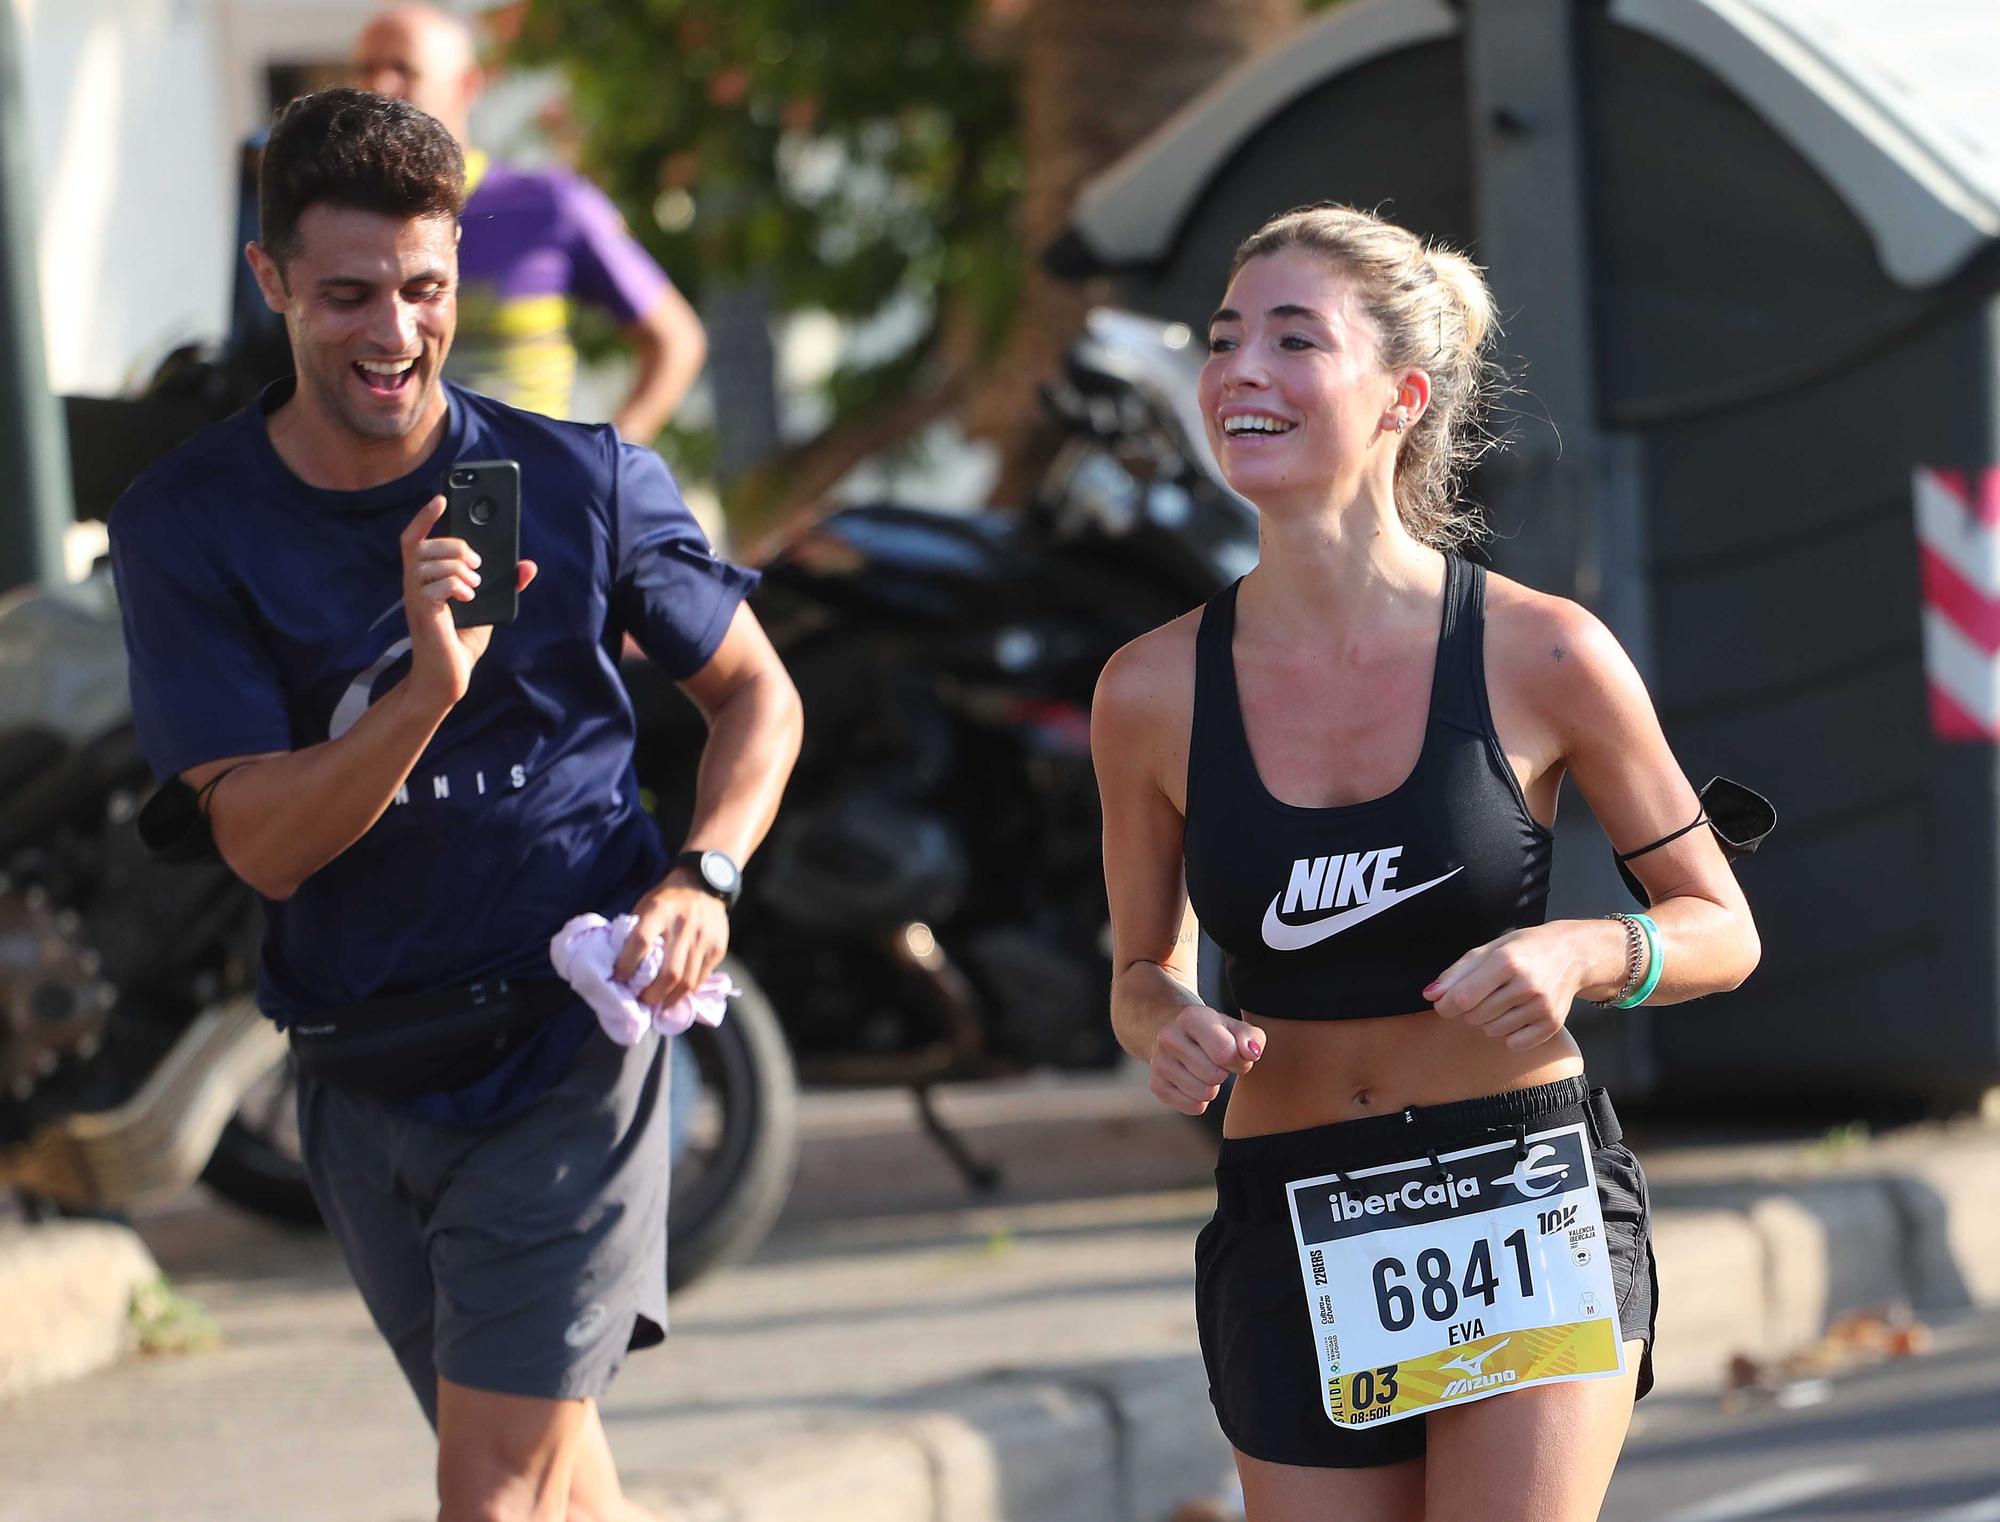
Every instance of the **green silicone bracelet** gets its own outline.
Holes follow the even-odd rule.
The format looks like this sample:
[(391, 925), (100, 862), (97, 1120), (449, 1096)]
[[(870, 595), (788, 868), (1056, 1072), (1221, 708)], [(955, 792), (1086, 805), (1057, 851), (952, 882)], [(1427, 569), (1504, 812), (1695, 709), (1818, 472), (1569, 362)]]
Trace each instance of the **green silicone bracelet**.
[(1648, 951), (1648, 965), (1646, 975), (1638, 988), (1629, 996), (1614, 1002), (1613, 1008), (1632, 1008), (1642, 1004), (1656, 991), (1664, 971), (1664, 961), (1657, 927), (1648, 915), (1632, 913), (1628, 918), (1640, 927)]

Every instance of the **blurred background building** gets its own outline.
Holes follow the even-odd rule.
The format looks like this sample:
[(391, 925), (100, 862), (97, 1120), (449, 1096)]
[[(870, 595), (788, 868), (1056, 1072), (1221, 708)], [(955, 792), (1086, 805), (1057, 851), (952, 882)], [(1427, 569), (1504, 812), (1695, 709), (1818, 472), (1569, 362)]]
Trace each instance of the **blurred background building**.
[[(20, 80), (32, 150), (33, 196), (49, 384), (61, 395), (114, 395), (141, 385), (166, 353), (183, 344), (216, 340), (227, 332), (231, 283), (240, 254), (238, 226), (239, 149), (280, 104), (307, 90), (349, 81), (347, 62), (359, 27), (376, 7), (367, 0), (7, 0), (15, 12), (21, 45)], [(514, 155), (548, 154), (530, 125), (552, 88), (547, 80), (504, 80), (480, 104), (476, 127), (493, 146)]]

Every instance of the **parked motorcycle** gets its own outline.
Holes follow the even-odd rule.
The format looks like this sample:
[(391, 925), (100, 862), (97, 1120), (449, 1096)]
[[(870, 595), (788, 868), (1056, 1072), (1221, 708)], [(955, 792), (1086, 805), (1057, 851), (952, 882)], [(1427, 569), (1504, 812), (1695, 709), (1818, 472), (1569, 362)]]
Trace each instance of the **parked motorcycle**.
[[(257, 924), (256, 900), (220, 865), (169, 872), (153, 863), (137, 834), (136, 817), (150, 780), (131, 728), (122, 639), (108, 577), (76, 586), (15, 596), (0, 617), (0, 899), (0, 1180), (75, 1209), (111, 1209), (191, 1182), (215, 1152), (242, 1097), (284, 1054), (284, 1042), (251, 1003)], [(224, 1145), (233, 1158), (251, 1144), (239, 1130)]]

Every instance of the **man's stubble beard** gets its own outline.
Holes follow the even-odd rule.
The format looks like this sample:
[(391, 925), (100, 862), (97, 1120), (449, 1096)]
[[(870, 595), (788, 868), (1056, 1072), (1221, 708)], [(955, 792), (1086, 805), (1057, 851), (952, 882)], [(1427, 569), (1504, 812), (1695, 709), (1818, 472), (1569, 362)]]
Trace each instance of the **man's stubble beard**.
[[(447, 334), (436, 353), (435, 366), (421, 382), (413, 379), (414, 405), (400, 418), (362, 416), (352, 409), (347, 387), (353, 370), (345, 358), (330, 361), (325, 370), (317, 363), (301, 364), (301, 354), (318, 354), (317, 349), (304, 339), (299, 326), (288, 320), (295, 369), (302, 385), (312, 389), (321, 413), (359, 443), (382, 443), (404, 438), (421, 428), (433, 410), (442, 385), (444, 363), (455, 334)], [(419, 356), (417, 367), (422, 369), (429, 357), (427, 352)]]

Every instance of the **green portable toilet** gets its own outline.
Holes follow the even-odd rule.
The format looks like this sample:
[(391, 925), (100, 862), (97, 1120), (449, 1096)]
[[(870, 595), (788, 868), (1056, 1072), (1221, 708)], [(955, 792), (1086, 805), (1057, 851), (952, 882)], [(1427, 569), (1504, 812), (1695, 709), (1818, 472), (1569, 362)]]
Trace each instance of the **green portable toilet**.
[[(1680, 1008), (1575, 1017), (1597, 1072), (1660, 1099), (1912, 1097), (1964, 1104), (2000, 1078), (2000, 302), (2000, 2), (1983, 0), (1352, 0), (1226, 79), (1088, 188), (1049, 262), (1062, 273), (1110, 276), (1121, 304), (1199, 325), (1218, 302), (1232, 245), (1270, 213), (1325, 198), (1371, 207), (1467, 249), (1490, 268), (1518, 381), (1516, 447), (1472, 483), (1496, 520), (1495, 565), (1534, 584), (1578, 596), (1605, 616), (1641, 662), (1680, 760), (1697, 783), (1720, 771), (1770, 794), (1783, 821), (1769, 848), (1740, 867), (1764, 933), (1764, 964), (1743, 990)], [(1572, 797), (1565, 802), (1553, 914), (1595, 914), (1625, 906), (1603, 843)]]

